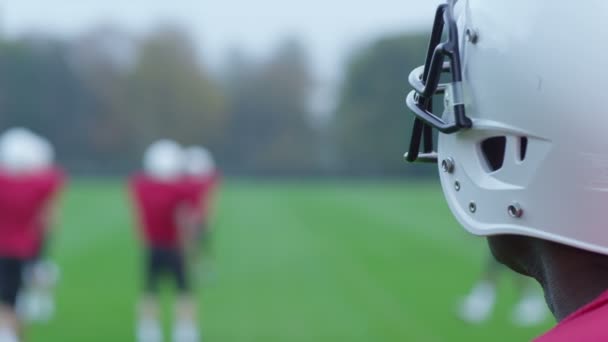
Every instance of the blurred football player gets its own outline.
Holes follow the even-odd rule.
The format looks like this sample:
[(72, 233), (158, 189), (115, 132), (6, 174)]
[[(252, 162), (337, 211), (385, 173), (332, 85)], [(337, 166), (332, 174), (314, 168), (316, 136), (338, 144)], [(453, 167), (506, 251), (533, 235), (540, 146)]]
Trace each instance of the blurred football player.
[(199, 341), (199, 333), (196, 321), (196, 304), (192, 297), (192, 292), (185, 255), (185, 243), (193, 239), (193, 213), (190, 189), (183, 184), (184, 152), (176, 142), (168, 140), (161, 140), (151, 145), (145, 153), (143, 163), (143, 172), (132, 177), (130, 183), (131, 190), (140, 224), (140, 231), (145, 251), (145, 288), (144, 295), (139, 305), (137, 336), (138, 341), (147, 342), (162, 341), (162, 333), (159, 319), (158, 294), (160, 281), (165, 276), (171, 278), (178, 290), (179, 298), (176, 302), (173, 338), (175, 342)]
[(28, 321), (49, 321), (54, 314), (55, 308), (53, 293), (59, 278), (59, 267), (48, 257), (51, 234), (57, 223), (56, 207), (61, 186), (65, 184), (65, 177), (62, 171), (54, 162), (54, 150), (49, 141), (39, 136), (35, 136), (40, 152), (40, 172), (50, 178), (55, 178), (58, 185), (52, 199), (47, 205), (39, 223), (40, 227), (40, 235), (35, 255), (27, 263), (24, 271), (24, 285), (18, 296), (17, 311), (21, 319)]
[(518, 301), (515, 306), (511, 315), (511, 322), (518, 326), (533, 326), (545, 322), (548, 312), (542, 293), (536, 284), (529, 279), (516, 274), (511, 274), (505, 266), (499, 263), (491, 256), (490, 256), (480, 278), (471, 290), (469, 294), (459, 303), (458, 310), (459, 317), (466, 322), (474, 324), (478, 324), (484, 322), (489, 319), (493, 312), (497, 299), (497, 289), (499, 285), (501, 275), (505, 273), (512, 278), (518, 297)]
[(210, 152), (205, 148), (198, 146), (193, 146), (185, 149), (185, 173), (184, 182), (190, 189), (195, 212), (194, 222), (195, 226), (195, 233), (197, 237), (189, 247), (193, 258), (193, 263), (198, 264), (202, 256), (206, 263), (207, 269), (211, 266), (210, 262), (211, 254), (210, 250), (211, 246), (210, 236), (209, 213), (212, 200), (213, 194), (219, 183), (219, 173), (216, 167), (215, 162)]
[[(608, 31), (604, 28), (608, 14), (608, 3), (604, 1), (449, 0), (438, 8), (425, 65), (415, 70), (409, 79), (414, 89), (407, 98), (407, 104), (416, 117), (407, 160), (412, 161), (438, 162), (441, 185), (451, 211), (465, 229), (474, 234), (487, 237), (491, 251), (497, 259), (519, 273), (532, 277), (542, 285), (548, 306), (560, 324), (537, 341), (608, 341), (608, 231), (608, 141), (606, 137), (608, 122), (606, 99), (603, 90), (607, 73), (603, 69)], [(443, 111), (433, 106), (435, 95), (440, 95), (444, 105)], [(434, 149), (433, 129), (439, 130), (436, 153)]]
[(21, 329), (16, 312), (17, 296), (23, 285), (23, 276), (27, 262), (37, 255), (43, 234), (42, 230), (45, 225), (52, 201), (62, 182), (62, 175), (57, 171), (51, 171), (43, 145), (35, 134), (23, 128), (15, 128), (7, 131), (0, 138), (0, 341), (17, 341)]

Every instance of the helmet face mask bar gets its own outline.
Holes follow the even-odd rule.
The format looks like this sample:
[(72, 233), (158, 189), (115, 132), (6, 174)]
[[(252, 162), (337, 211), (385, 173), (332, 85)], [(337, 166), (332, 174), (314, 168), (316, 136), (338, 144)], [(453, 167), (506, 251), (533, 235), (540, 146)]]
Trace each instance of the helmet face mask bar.
[[(445, 134), (451, 134), (467, 128), (471, 128), (472, 122), (466, 115), (462, 87), (462, 67), (459, 48), (459, 34), (456, 22), (454, 18), (454, 6), (458, 0), (448, 0), (448, 2), (439, 6), (436, 12), (435, 21), (427, 54), (425, 65), (415, 69), (409, 76), (409, 82), (414, 89), (407, 97), (407, 105), (416, 117), (414, 124), (409, 150), (405, 157), (408, 162), (418, 162), (437, 163), (437, 155), (433, 147), (432, 129), (434, 128)], [(453, 110), (454, 122), (449, 122), (433, 112), (433, 99), (435, 95), (443, 95), (449, 90), (449, 102), (446, 96), (446, 110)], [(440, 84), (440, 80), (443, 73), (451, 73), (451, 84)], [(447, 29), (447, 40), (442, 42), (443, 30)], [(473, 40), (472, 33), (468, 31), (468, 37)], [(422, 152), (420, 149), (422, 143)]]

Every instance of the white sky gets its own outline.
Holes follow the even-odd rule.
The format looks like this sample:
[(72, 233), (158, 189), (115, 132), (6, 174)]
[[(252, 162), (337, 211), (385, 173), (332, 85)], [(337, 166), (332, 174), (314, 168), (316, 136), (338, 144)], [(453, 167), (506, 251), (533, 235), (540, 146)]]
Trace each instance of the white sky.
[(413, 28), (430, 28), (435, 7), (444, 0), (372, 0), (364, 1), (328, 0), (101, 0), (0, 0), (0, 27), (6, 33), (12, 35), (34, 30), (69, 35), (75, 35), (99, 23), (114, 22), (125, 28), (139, 32), (145, 31), (159, 21), (176, 21), (191, 32), (198, 43), (205, 61), (212, 67), (218, 66), (228, 47), (237, 46), (257, 55), (263, 55), (275, 46), (278, 40), (286, 36), (296, 36), (302, 38), (309, 49), (317, 78), (328, 85), (336, 83), (341, 76), (344, 59), (354, 47), (382, 34), (402, 31)]

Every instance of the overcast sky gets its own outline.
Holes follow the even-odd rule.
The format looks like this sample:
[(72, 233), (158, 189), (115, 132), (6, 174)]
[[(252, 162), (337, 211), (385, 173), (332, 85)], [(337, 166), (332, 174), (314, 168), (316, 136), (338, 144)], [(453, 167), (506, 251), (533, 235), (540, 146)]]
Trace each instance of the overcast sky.
[(258, 55), (265, 55), (280, 38), (287, 36), (300, 36), (309, 49), (318, 79), (328, 83), (334, 83), (340, 78), (344, 59), (354, 47), (382, 34), (402, 31), (414, 28), (430, 28), (434, 9), (443, 0), (366, 0), (356, 1), (336, 0), (89, 0), (0, 0), (1, 29), (11, 35), (34, 30), (74, 35), (100, 22), (113, 22), (131, 30), (143, 32), (161, 20), (178, 21), (193, 34), (200, 47), (206, 61), (213, 67), (218, 66), (226, 49), (231, 46), (238, 46)]

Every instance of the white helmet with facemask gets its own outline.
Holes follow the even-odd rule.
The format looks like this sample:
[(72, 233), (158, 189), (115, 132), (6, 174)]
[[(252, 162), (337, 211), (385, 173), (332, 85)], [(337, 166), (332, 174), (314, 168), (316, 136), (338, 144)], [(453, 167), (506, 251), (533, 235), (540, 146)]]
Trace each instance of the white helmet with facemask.
[[(608, 139), (606, 133), (608, 110), (603, 92), (607, 72), (603, 69), (608, 31), (604, 28), (608, 13), (608, 2), (596, 0), (577, 3), (568, 1), (490, 0), (450, 0), (438, 9), (427, 61), (409, 76), (414, 89), (406, 100), (416, 117), (410, 150), (406, 157), (410, 161), (438, 162), (442, 187), (451, 211), (468, 231), (483, 236), (510, 234), (530, 236), (608, 255)], [(433, 107), (433, 98), (442, 94), (445, 106), (442, 112)], [(436, 152), (433, 145), (432, 129), (440, 130)]]

